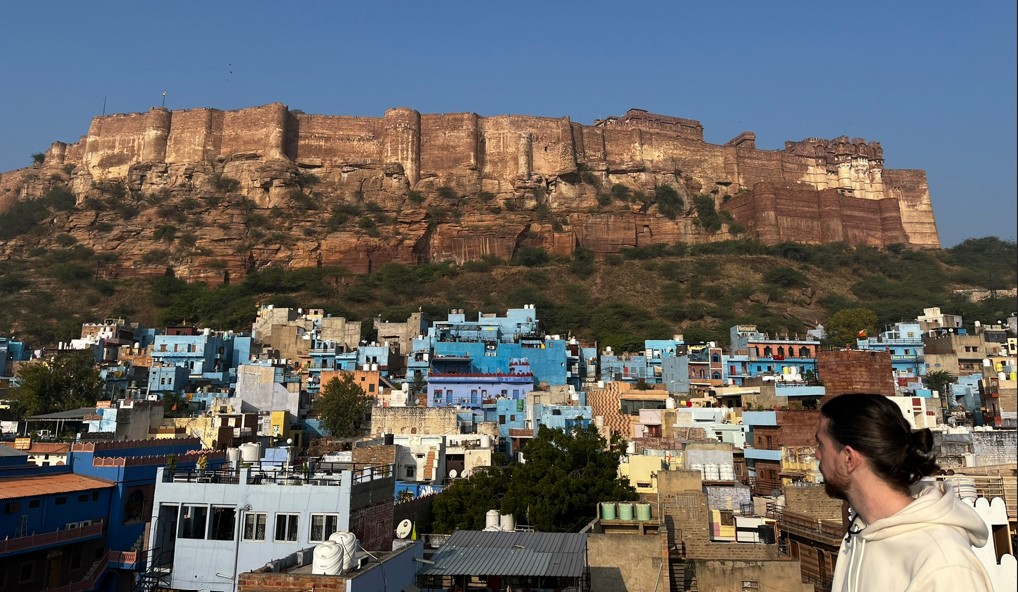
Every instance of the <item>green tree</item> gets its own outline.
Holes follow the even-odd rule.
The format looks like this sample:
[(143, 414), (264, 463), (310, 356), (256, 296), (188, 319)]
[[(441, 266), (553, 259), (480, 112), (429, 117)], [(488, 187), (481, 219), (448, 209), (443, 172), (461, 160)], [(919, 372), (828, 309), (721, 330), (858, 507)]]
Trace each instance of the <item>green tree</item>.
[(625, 449), (625, 441), (615, 435), (609, 443), (593, 425), (569, 432), (542, 427), (537, 434), (522, 450), (526, 463), (513, 466), (513, 474), (501, 506), (502, 511), (514, 514), (519, 521), (526, 521), (537, 530), (549, 532), (575, 531), (585, 522), (595, 517), (597, 502), (636, 499), (635, 490), (618, 475), (618, 468)]
[(483, 529), (485, 513), (492, 509), (514, 514), (518, 522), (527, 523), (538, 530), (549, 532), (576, 531), (581, 525), (595, 516), (597, 503), (601, 501), (633, 500), (637, 497), (634, 489), (618, 475), (618, 468), (626, 443), (617, 436), (606, 442), (594, 426), (568, 431), (560, 429), (541, 428), (538, 434), (522, 449), (527, 463), (478, 471), (466, 479), (456, 481), (434, 500), (433, 510), (436, 532), (450, 532), (455, 529)]
[(330, 431), (333, 436), (343, 438), (359, 436), (365, 433), (370, 421), (370, 413), (373, 401), (355, 381), (352, 374), (346, 372), (342, 378), (334, 378), (324, 386), (314, 404), (314, 408), (322, 421), (322, 425)]
[(847, 308), (836, 312), (825, 319), (824, 324), (828, 343), (839, 346), (854, 343), (860, 331), (866, 331), (868, 335), (873, 333), (877, 323), (877, 316), (875, 312), (867, 308), (861, 307)]
[(16, 378), (17, 386), (11, 391), (18, 417), (22, 417), (49, 413), (95, 405), (102, 393), (102, 384), (98, 368), (90, 351), (75, 351), (57, 356), (50, 361), (27, 364), (20, 368)]
[(956, 382), (956, 377), (948, 371), (942, 370), (934, 370), (927, 373), (925, 380), (926, 387), (939, 392), (942, 398), (947, 396), (950, 385)]

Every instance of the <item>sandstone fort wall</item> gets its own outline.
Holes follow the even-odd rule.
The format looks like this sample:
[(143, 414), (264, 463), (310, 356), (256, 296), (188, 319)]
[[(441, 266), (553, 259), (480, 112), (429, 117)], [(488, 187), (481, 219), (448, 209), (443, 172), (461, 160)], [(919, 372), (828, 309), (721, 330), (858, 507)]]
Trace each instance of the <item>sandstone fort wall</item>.
[[(753, 236), (765, 243), (847, 241), (854, 244), (940, 246), (925, 172), (884, 169), (881, 145), (856, 138), (816, 139), (788, 142), (783, 150), (757, 150), (752, 132), (744, 132), (723, 146), (705, 143), (700, 122), (634, 111), (587, 126), (562, 118), (510, 115), (483, 117), (473, 113), (423, 114), (407, 108), (390, 109), (380, 118), (303, 114), (278, 103), (233, 111), (198, 109), (172, 112), (159, 108), (143, 113), (95, 117), (86, 136), (74, 144), (55, 143), (47, 154), (47, 163), (83, 164), (93, 179), (127, 179), (132, 166), (142, 163), (177, 165), (207, 164), (206, 171), (221, 170), (223, 163), (248, 163), (233, 172), (246, 174), (244, 187), (286, 187), (255, 167), (272, 161), (322, 172), (341, 190), (375, 192), (371, 198), (388, 207), (409, 190), (430, 191), (445, 185), (468, 197), (484, 190), (502, 198), (546, 199), (551, 208), (567, 208), (570, 230), (527, 234), (525, 227), (509, 226), (504, 237), (472, 236), (467, 226), (431, 229), (387, 257), (391, 260), (463, 258), (488, 255), (508, 258), (521, 239), (566, 255), (578, 244), (602, 254), (653, 243), (713, 240), (685, 216), (673, 221), (651, 212), (599, 213), (579, 204), (590, 204), (598, 191), (619, 182), (645, 191), (657, 184), (669, 184), (687, 195), (707, 193)], [(369, 240), (354, 250), (324, 255), (322, 264), (339, 263), (359, 269), (379, 258)], [(273, 199), (266, 188), (255, 200), (264, 207)], [(7, 173), (0, 180), (5, 186), (17, 182), (21, 177)], [(300, 256), (317, 263), (317, 254), (304, 253)]]

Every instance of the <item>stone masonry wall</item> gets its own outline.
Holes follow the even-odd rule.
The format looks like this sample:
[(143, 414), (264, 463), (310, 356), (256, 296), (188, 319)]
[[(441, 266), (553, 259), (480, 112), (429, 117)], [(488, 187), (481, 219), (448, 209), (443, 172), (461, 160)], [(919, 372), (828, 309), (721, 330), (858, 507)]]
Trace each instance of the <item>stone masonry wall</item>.
[(403, 435), (410, 434), (458, 434), (457, 410), (452, 408), (398, 407), (377, 407), (372, 410), (371, 431), (372, 436), (379, 436), (387, 433)]
[(891, 363), (891, 354), (886, 352), (851, 350), (818, 352), (817, 364), (819, 377), (824, 383), (828, 397), (848, 393), (870, 393), (894, 396), (895, 392)]
[[(679, 176), (700, 192), (732, 195), (730, 209), (740, 223), (763, 226), (754, 230), (760, 240), (819, 242), (837, 240), (866, 244), (905, 242), (927, 246), (940, 245), (924, 172), (883, 170), (882, 151), (859, 139), (841, 144), (870, 151), (851, 162), (833, 163), (831, 154), (811, 152), (811, 142), (790, 142), (784, 151), (758, 150), (752, 141), (713, 146), (702, 141), (702, 126), (690, 119), (688, 124), (661, 124), (667, 117), (650, 114), (629, 118), (624, 125), (582, 126), (568, 119), (513, 115), (481, 117), (473, 113), (421, 114), (409, 109), (391, 109), (381, 118), (317, 115), (290, 112), (285, 105), (276, 103), (233, 111), (198, 109), (171, 112), (157, 107), (148, 112), (96, 117), (81, 144), (61, 144), (60, 159), (85, 163), (94, 178), (125, 178), (130, 165), (142, 162), (204, 163), (219, 159), (287, 159), (308, 167), (379, 169), (391, 162), (402, 170), (386, 172), (404, 176), (409, 189), (421, 182), (423, 190), (446, 184), (468, 194), (483, 190), (501, 194), (513, 192), (537, 177), (546, 180), (577, 174), (581, 170), (601, 171), (611, 183), (628, 180), (650, 185)], [(835, 189), (850, 191), (834, 199), (820, 196)], [(569, 198), (571, 190), (566, 186), (552, 198)]]
[(238, 592), (260, 592), (270, 590), (274, 592), (305, 592), (309, 590), (333, 592), (345, 592), (347, 579), (341, 575), (332, 576), (291, 573), (277, 573), (269, 571), (261, 571), (239, 574)]
[(785, 506), (788, 510), (822, 519), (835, 520), (840, 520), (842, 516), (843, 501), (829, 497), (822, 486), (791, 486), (784, 489), (785, 501)]
[(996, 430), (992, 431), (972, 431), (972, 445), (976, 466), (1015, 463), (1018, 459), (1018, 431), (1012, 430)]

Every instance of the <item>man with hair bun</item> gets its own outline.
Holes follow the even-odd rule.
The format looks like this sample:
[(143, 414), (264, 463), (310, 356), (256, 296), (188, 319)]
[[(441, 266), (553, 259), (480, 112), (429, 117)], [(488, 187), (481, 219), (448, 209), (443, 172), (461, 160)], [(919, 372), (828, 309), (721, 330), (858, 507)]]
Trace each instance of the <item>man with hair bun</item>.
[(985, 545), (989, 534), (986, 526), (974, 509), (959, 499), (949, 483), (920, 481), (940, 469), (932, 452), (933, 438), (929, 429), (913, 431), (897, 405), (882, 395), (848, 394), (834, 397), (822, 405), (818, 429), (816, 455), (828, 495), (849, 502), (851, 522), (839, 552), (833, 578), (832, 592), (909, 591), (991, 592), (993, 585), (971, 547)]

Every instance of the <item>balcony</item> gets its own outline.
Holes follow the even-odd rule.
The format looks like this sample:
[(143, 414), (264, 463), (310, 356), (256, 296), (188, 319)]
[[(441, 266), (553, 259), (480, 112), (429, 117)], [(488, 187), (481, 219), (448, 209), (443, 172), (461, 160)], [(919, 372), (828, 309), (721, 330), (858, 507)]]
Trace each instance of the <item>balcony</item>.
[(22, 537), (10, 538), (0, 541), (0, 556), (63, 545), (74, 542), (101, 537), (105, 522), (101, 520), (93, 524), (87, 526), (55, 531), (41, 534), (34, 534)]

